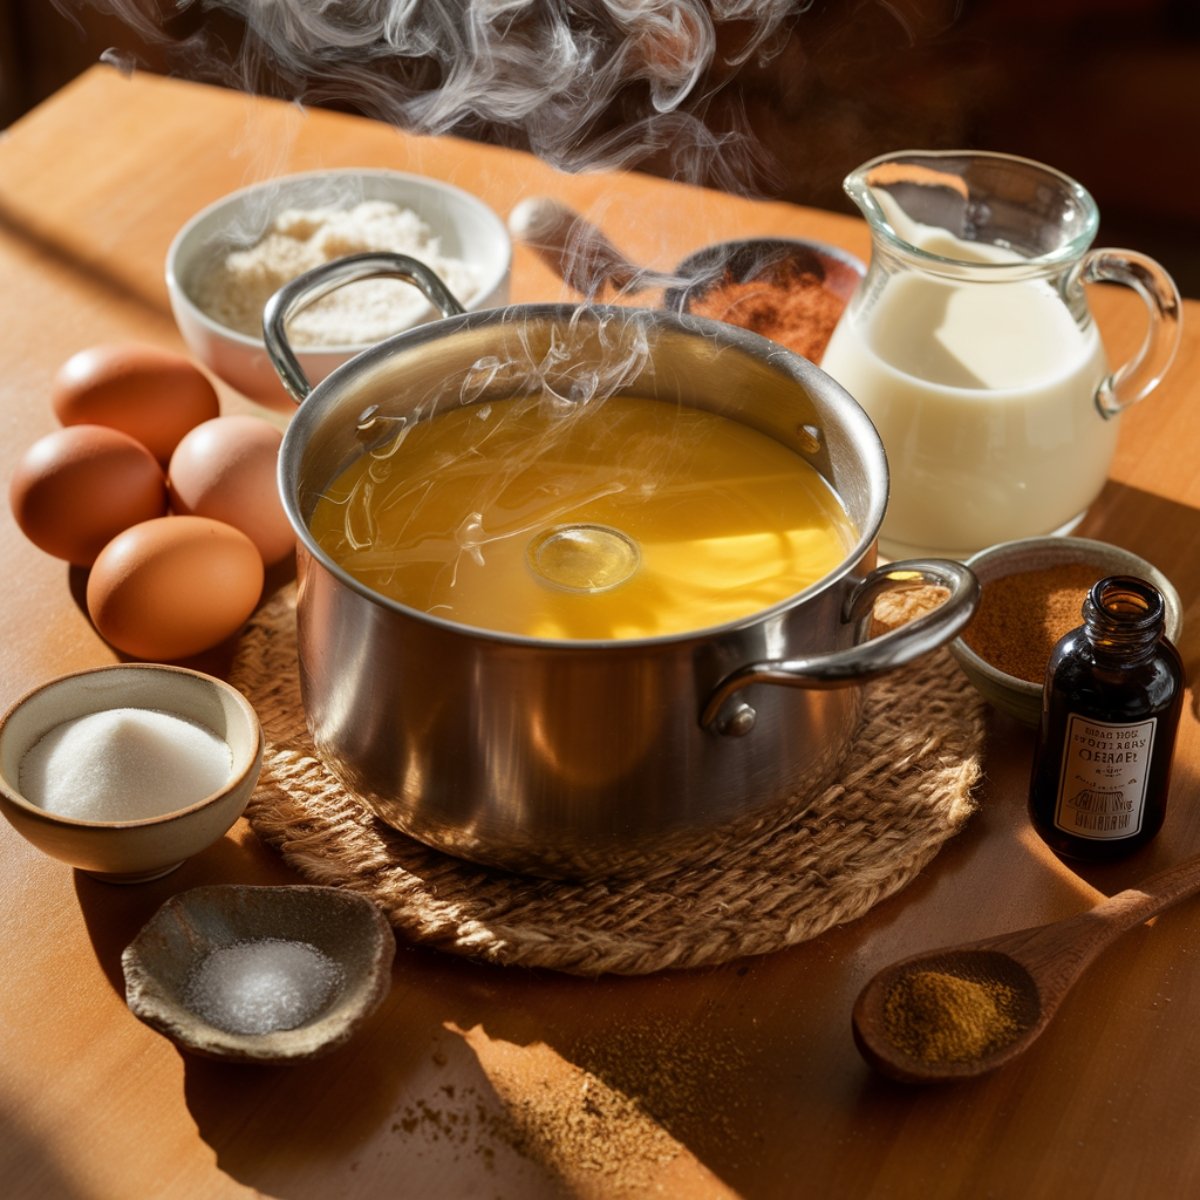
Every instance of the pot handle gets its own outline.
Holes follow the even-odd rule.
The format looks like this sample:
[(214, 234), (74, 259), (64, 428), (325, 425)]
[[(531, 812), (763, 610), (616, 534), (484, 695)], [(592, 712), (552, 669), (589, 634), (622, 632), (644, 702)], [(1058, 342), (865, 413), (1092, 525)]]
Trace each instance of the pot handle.
[(857, 583), (846, 597), (841, 620), (858, 625), (860, 635), (867, 627), (876, 599), (885, 592), (929, 583), (947, 588), (950, 594), (938, 608), (892, 631), (845, 649), (801, 659), (761, 661), (740, 667), (719, 682), (704, 702), (699, 723), (708, 731), (727, 736), (741, 736), (751, 731), (757, 712), (746, 702), (732, 702), (737, 693), (751, 684), (766, 683), (826, 690), (860, 683), (907, 664), (949, 641), (968, 623), (978, 603), (980, 587), (972, 571), (963, 564), (947, 560), (904, 560), (879, 566)]
[(419, 260), (408, 255), (386, 252), (375, 252), (347, 256), (315, 267), (282, 286), (268, 301), (263, 311), (263, 332), (266, 349), (275, 369), (288, 392), (299, 405), (313, 389), (287, 337), (285, 324), (298, 312), (340, 287), (366, 278), (387, 277), (400, 279), (415, 286), (446, 317), (462, 315), (466, 310), (431, 268)]

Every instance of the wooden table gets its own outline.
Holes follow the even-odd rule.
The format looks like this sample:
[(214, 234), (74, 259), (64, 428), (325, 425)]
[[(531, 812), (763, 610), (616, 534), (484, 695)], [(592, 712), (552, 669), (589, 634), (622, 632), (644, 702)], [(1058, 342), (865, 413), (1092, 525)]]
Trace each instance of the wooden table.
[[(855, 994), (877, 968), (902, 954), (1065, 916), (1200, 848), (1200, 739), (1194, 694), (1189, 694), (1168, 821), (1159, 839), (1132, 861), (1076, 874), (1043, 850), (1023, 811), (1032, 735), (998, 716), (991, 719), (980, 811), (911, 886), (861, 919), (787, 952), (713, 969), (645, 978), (588, 980), (493, 968), (401, 945), (389, 1000), (360, 1037), (332, 1057), (294, 1069), (245, 1068), (188, 1058), (126, 1011), (119, 952), (166, 896), (209, 881), (287, 883), (295, 878), (244, 826), (164, 880), (130, 889), (101, 884), (39, 854), (6, 826), (0, 828), (0, 1190), (12, 1197), (118, 1198), (459, 1196), (1079, 1196), (1120, 1198), (1196, 1194), (1200, 1177), (1200, 900), (1129, 934), (1092, 968), (1040, 1044), (1021, 1062), (989, 1078), (951, 1088), (912, 1091), (873, 1076), (853, 1048), (848, 1017)], [(96, 68), (18, 124), (0, 140), (0, 449), (6, 478), (23, 447), (54, 426), (47, 389), (57, 365), (83, 345), (127, 337), (182, 348), (167, 306), (162, 263), (171, 235), (198, 208), (233, 188), (269, 175), (326, 166), (376, 165), (432, 174), (478, 193), (503, 215), (523, 196), (553, 192), (592, 215), (637, 260), (668, 267), (696, 246), (728, 236), (775, 233), (824, 238), (866, 256), (869, 239), (861, 222), (784, 205), (755, 203), (636, 176), (562, 178), (529, 157), (454, 141), (413, 138), (362, 120)], [(1188, 303), (1186, 343), (1169, 382), (1125, 421), (1112, 479), (1082, 531), (1138, 549), (1173, 577), (1188, 608), (1182, 649), (1193, 676), (1200, 661), (1200, 472), (1200, 305)], [(3, 506), (0, 704), (62, 671), (113, 661), (82, 610), (82, 577), (23, 540)], [(626, 1122), (601, 1146), (572, 1123), (582, 1071), (603, 1072), (610, 1086), (653, 1098), (650, 1116)], [(1127, 346), (1141, 334), (1137, 302), (1107, 291), (1094, 299), (1110, 344)], [(529, 252), (516, 250), (514, 299), (558, 299), (562, 285)], [(606, 1041), (630, 1048), (617, 1065), (594, 1050)], [(512, 1133), (521, 1122), (541, 1123), (523, 1142)], [(223, 391), (226, 412), (246, 403)]]

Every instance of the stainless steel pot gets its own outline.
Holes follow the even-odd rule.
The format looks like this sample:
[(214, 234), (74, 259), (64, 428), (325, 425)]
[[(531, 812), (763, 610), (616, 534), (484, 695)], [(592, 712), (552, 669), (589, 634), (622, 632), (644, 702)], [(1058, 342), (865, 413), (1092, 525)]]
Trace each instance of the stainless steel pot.
[[(974, 610), (978, 587), (969, 569), (949, 561), (910, 561), (875, 569), (875, 538), (887, 503), (888, 475), (882, 446), (869, 420), (848, 394), (812, 364), (745, 330), (663, 311), (533, 304), (466, 315), (423, 264), (402, 256), (365, 254), (317, 269), (281, 290), (266, 311), (268, 351), (299, 408), (284, 438), (279, 471), (283, 503), (300, 542), (297, 632), (303, 701), (315, 748), (348, 789), (388, 824), (451, 854), (532, 873), (581, 875), (632, 870), (691, 854), (719, 828), (741, 820), (776, 820), (797, 811), (836, 770), (856, 730), (866, 680), (912, 661), (957, 635)], [(861, 536), (840, 566), (818, 584), (751, 618), (686, 634), (627, 641), (548, 641), (465, 627), (416, 610), (373, 592), (334, 563), (312, 539), (307, 522), (324, 487), (401, 418), (420, 419), (434, 401), (478, 403), (550, 387), (567, 396), (598, 385), (719, 412), (769, 435), (812, 462), (840, 497)], [(418, 284), (447, 316), (370, 348), (311, 389), (285, 337), (289, 315), (342, 283), (382, 273)], [(930, 581), (951, 589), (945, 605), (900, 630), (866, 641), (873, 601), (885, 590)]]

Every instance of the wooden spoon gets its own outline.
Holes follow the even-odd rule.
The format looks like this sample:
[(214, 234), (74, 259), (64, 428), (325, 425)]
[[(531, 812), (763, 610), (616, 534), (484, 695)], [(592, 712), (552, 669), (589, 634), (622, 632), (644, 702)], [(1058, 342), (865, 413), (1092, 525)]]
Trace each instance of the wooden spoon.
[(607, 286), (623, 293), (673, 286), (680, 282), (679, 277), (639, 267), (628, 259), (595, 225), (560, 201), (547, 197), (530, 197), (518, 203), (509, 215), (509, 228), (514, 237), (531, 247), (568, 285), (585, 297), (592, 297)]
[[(1066, 994), (1086, 968), (1117, 937), (1200, 890), (1200, 856), (1153, 875), (1138, 888), (1126, 889), (1078, 916), (973, 943), (926, 952), (888, 966), (871, 979), (856, 999), (852, 1019), (855, 1041), (867, 1062), (882, 1073), (904, 1082), (927, 1083), (974, 1077), (1006, 1064), (1028, 1049), (1048, 1025)], [(984, 1015), (994, 1015), (995, 1037), (987, 1038), (960, 1005), (964, 994), (997, 998), (994, 1011), (984, 1002)], [(914, 1005), (900, 1003), (914, 994), (914, 976), (924, 1000), (944, 994), (938, 988), (946, 984), (945, 1003), (938, 1011), (920, 1005), (920, 1027), (914, 1026)], [(964, 1057), (962, 1050), (974, 1042), (978, 1047)]]
[(649, 289), (665, 289), (664, 303), (668, 308), (682, 312), (709, 287), (727, 277), (742, 280), (780, 273), (784, 279), (809, 274), (820, 280), (830, 279), (834, 293), (847, 300), (863, 274), (862, 264), (842, 250), (799, 239), (762, 237), (710, 244), (691, 254), (671, 274), (636, 265), (594, 224), (562, 202), (549, 197), (528, 197), (517, 204), (509, 214), (508, 227), (515, 238), (528, 246), (577, 293), (592, 299), (607, 288), (625, 296)]

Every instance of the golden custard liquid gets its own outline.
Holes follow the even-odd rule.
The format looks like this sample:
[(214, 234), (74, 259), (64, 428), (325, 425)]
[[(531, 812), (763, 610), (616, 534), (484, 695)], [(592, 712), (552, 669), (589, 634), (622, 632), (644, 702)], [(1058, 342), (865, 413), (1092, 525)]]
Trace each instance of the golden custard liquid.
[(378, 593), (461, 624), (548, 639), (627, 639), (695, 630), (750, 615), (783, 600), (823, 577), (844, 559), (856, 536), (848, 517), (821, 476), (803, 459), (767, 436), (723, 416), (662, 401), (617, 396), (579, 406), (529, 396), (455, 408), (411, 425), (346, 469), (318, 501), (309, 524), (316, 541), (342, 568)]

